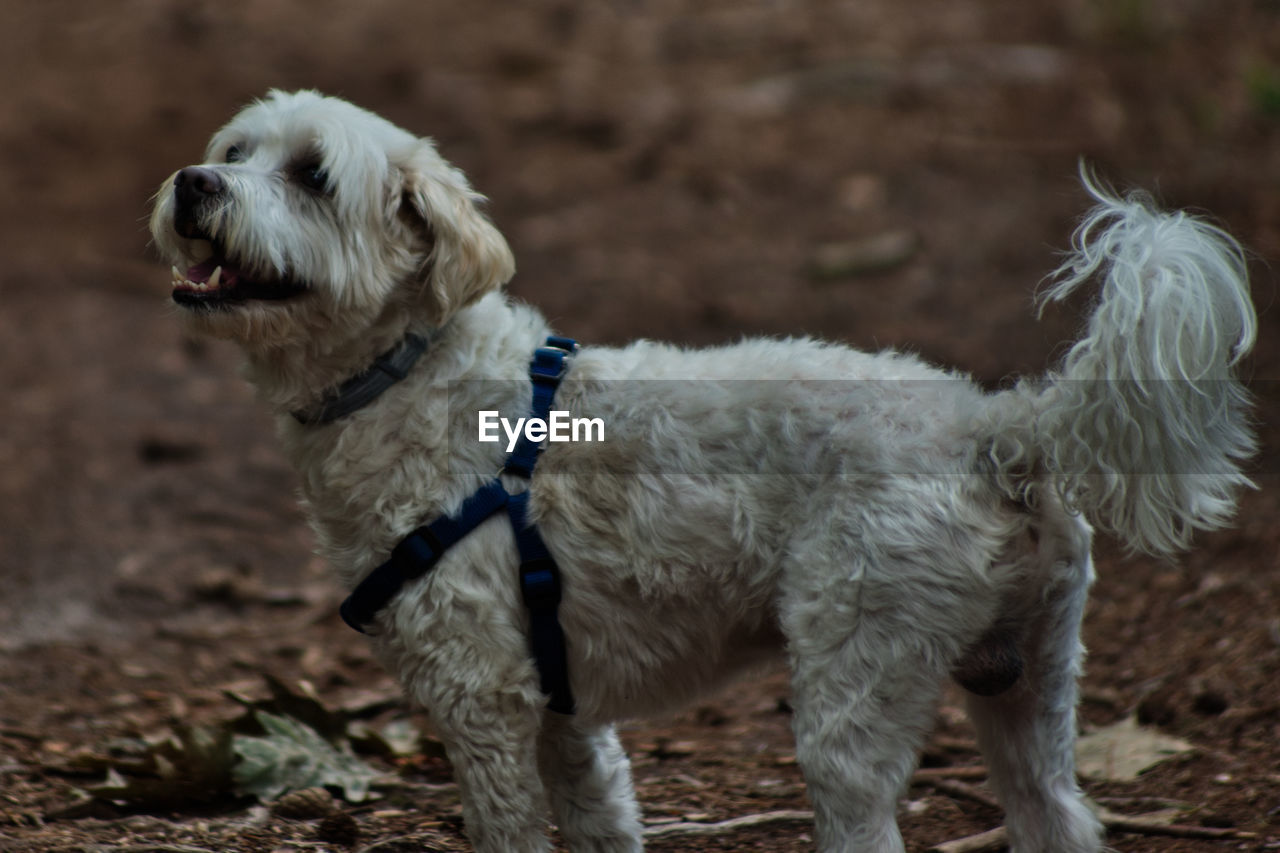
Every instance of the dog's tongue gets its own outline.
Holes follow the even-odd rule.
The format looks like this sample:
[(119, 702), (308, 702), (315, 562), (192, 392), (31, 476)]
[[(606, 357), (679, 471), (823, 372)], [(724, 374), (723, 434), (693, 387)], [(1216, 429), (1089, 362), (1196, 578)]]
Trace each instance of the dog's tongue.
[(184, 275), (175, 265), (172, 269), (174, 292), (212, 294), (230, 290), (236, 287), (238, 272), (228, 268), (226, 264), (211, 258), (188, 268)]
[(216, 269), (221, 265), (222, 271), (219, 282), (224, 286), (233, 284), (235, 276), (233, 271), (224, 264), (220, 264), (214, 257), (189, 268), (186, 273), (186, 278), (193, 282), (202, 283), (207, 283)]

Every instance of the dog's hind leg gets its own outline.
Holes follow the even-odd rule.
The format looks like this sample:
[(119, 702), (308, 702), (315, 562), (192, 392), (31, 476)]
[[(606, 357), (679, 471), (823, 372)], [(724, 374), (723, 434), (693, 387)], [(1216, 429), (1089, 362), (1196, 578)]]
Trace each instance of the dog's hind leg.
[[(933, 721), (948, 661), (959, 654), (942, 619), (932, 619), (901, 603), (903, 597), (891, 581), (859, 579), (858, 568), (822, 571), (813, 565), (796, 573), (801, 581), (784, 596), (780, 616), (791, 660), (793, 721), (798, 756), (815, 810), (815, 832), (818, 849), (826, 853), (900, 853), (905, 847), (895, 819), (896, 804), (915, 766), (919, 749)], [(894, 576), (896, 567), (888, 567), (882, 575)], [(921, 574), (903, 566), (903, 575)]]
[(915, 660), (879, 656), (873, 661), (868, 660), (869, 649), (862, 638), (850, 638), (821, 654), (807, 654), (794, 660), (793, 690), (794, 724), (798, 759), (804, 771), (814, 809), (818, 849), (826, 853), (900, 853), (904, 844), (895, 820), (896, 801), (912, 773), (923, 735), (933, 721), (942, 673), (929, 671)]
[(1094, 853), (1102, 847), (1102, 825), (1086, 805), (1075, 777), (1075, 761), (1077, 680), (1083, 655), (1079, 634), (1089, 584), (1093, 574), (1086, 532), (1082, 528), (1058, 547), (1058, 561), (1048, 568), (1049, 575), (1026, 620), (1021, 652), (1024, 659), (1023, 678), (999, 696), (968, 695), (968, 705), (989, 770), (992, 785), (1004, 807), (1012, 850), (1021, 853)]
[(555, 819), (570, 850), (574, 853), (639, 853), (643, 848), (640, 819), (631, 778), (629, 762), (612, 726), (586, 727), (575, 719), (547, 711), (539, 745), (539, 765)]
[[(936, 676), (908, 688), (910, 695), (895, 696), (891, 702), (873, 694), (856, 700), (831, 694), (825, 688), (803, 689), (800, 684), (813, 678), (813, 673), (802, 674), (793, 695), (798, 760), (802, 766), (815, 812), (815, 835), (821, 853), (900, 853), (905, 848), (895, 818), (896, 801), (914, 768), (920, 738), (917, 732), (931, 720), (935, 704)], [(803, 670), (820, 670), (823, 662), (816, 660)]]

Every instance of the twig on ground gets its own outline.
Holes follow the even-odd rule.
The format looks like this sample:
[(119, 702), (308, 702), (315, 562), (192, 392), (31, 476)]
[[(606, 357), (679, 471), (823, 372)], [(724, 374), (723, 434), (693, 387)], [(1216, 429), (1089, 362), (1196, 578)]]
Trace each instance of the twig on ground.
[(925, 784), (940, 792), (951, 796), (970, 800), (992, 808), (1001, 809), (1000, 804), (993, 795), (975, 786), (953, 779), (940, 778), (923, 780)]
[(457, 846), (444, 835), (431, 833), (416, 832), (412, 834), (382, 839), (367, 846), (360, 848), (356, 853), (403, 853), (408, 850), (419, 851), (441, 851), (470, 849), (470, 847)]
[(929, 849), (929, 853), (981, 853), (1005, 848), (1008, 843), (1008, 836), (1005, 827), (1001, 827), (971, 836), (941, 843)]
[[(1212, 828), (1168, 823), (1148, 815), (1129, 816), (1116, 814), (1102, 808), (1099, 813), (1099, 818), (1108, 831), (1191, 839), (1234, 840), (1245, 840), (1256, 837), (1256, 833), (1227, 828)], [(979, 834), (942, 843), (929, 849), (929, 853), (982, 853), (1005, 848), (1008, 843), (1008, 835), (1004, 826)]]
[(930, 784), (939, 779), (985, 779), (989, 774), (987, 768), (983, 766), (972, 766), (968, 767), (949, 767), (923, 768), (916, 770), (912, 777), (912, 784)]
[(1101, 808), (1098, 816), (1108, 830), (1131, 833), (1193, 839), (1213, 839), (1222, 840), (1255, 838), (1256, 834), (1232, 828), (1215, 828), (1168, 823), (1154, 819), (1149, 815), (1130, 816), (1117, 814)]
[(112, 853), (214, 853), (214, 851), (199, 847), (180, 845), (156, 844), (141, 844), (122, 847), (111, 848)]
[[(1194, 839), (1254, 839), (1257, 834), (1233, 829), (1201, 827), (1169, 823), (1167, 813), (1151, 813), (1133, 816), (1116, 814), (1104, 808), (1098, 811), (1099, 818), (1109, 831)], [(678, 822), (648, 826), (643, 834), (649, 838), (673, 836), (709, 836), (776, 823), (813, 821), (814, 813), (810, 810), (780, 810), (771, 812), (745, 815), (714, 823), (692, 822)], [(930, 848), (930, 853), (981, 853), (1005, 848), (1008, 842), (1007, 830), (1003, 826), (979, 834), (945, 842)], [(973, 801), (994, 808), (1000, 807), (994, 796), (970, 784), (929, 774), (919, 781), (944, 794)], [(364, 849), (361, 853), (377, 853), (376, 846)]]
[(814, 813), (810, 810), (781, 810), (741, 816), (714, 823), (680, 822), (647, 827), (643, 834), (648, 838), (672, 836), (702, 836), (723, 833), (775, 823), (813, 821)]
[[(1188, 801), (1149, 796), (1135, 796), (1131, 797), (1113, 796), (1099, 796), (1091, 799), (1109, 814), (1112, 807), (1122, 807), (1128, 810), (1155, 809), (1176, 809), (1182, 812), (1190, 812), (1195, 806)], [(1113, 812), (1118, 815), (1123, 813)]]

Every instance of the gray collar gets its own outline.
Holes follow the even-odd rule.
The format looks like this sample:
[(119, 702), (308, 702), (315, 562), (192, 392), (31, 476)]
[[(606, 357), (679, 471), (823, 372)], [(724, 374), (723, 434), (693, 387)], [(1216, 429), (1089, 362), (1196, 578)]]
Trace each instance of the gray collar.
[(369, 368), (346, 381), (312, 408), (292, 411), (293, 418), (305, 426), (318, 426), (328, 424), (366, 406), (392, 386), (407, 376), (408, 372), (426, 350), (429, 342), (425, 336), (409, 333), (390, 350), (377, 357)]

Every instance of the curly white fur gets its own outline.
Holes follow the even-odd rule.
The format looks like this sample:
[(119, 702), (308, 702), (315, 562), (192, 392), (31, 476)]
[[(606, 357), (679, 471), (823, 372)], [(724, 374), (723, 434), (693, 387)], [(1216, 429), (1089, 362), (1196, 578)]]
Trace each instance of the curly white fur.
[[(683, 703), (745, 668), (784, 654), (792, 669), (797, 749), (815, 807), (817, 843), (823, 851), (902, 851), (893, 808), (931, 721), (941, 683), (951, 671), (980, 693), (969, 704), (1017, 850), (1096, 852), (1102, 835), (1074, 780), (1076, 679), (1082, 656), (1078, 630), (1092, 571), (1085, 514), (1143, 548), (1166, 551), (1185, 545), (1191, 530), (1225, 523), (1251, 442), (1232, 366), (1252, 342), (1253, 321), (1238, 251), (1225, 235), (1192, 219), (1096, 192), (1100, 206), (1083, 225), (1076, 254), (1049, 298), (1060, 298), (1105, 269), (1101, 300), (1087, 332), (1056, 375), (995, 395), (907, 355), (863, 353), (810, 340), (756, 340), (698, 352), (650, 342), (580, 351), (556, 398), (556, 407), (607, 421), (606, 442), (550, 445), (531, 483), (531, 513), (563, 572), (562, 613), (577, 716), (548, 715), (528, 649), (512, 534), (504, 517), (487, 521), (380, 613), (375, 649), (430, 715), (455, 767), (473, 845), (489, 853), (547, 851), (545, 803), (573, 851), (638, 851), (642, 825), (613, 721)], [(479, 410), (521, 416), (529, 406), (528, 357), (550, 330), (538, 313), (501, 295), (514, 264), (500, 233), (476, 209), (480, 198), (430, 144), (344, 102), (310, 93), (270, 93), (213, 136), (205, 164), (177, 174), (179, 184), (200, 176), (203, 196), (181, 198), (171, 179), (156, 196), (151, 232), (175, 272), (193, 329), (237, 340), (247, 354), (247, 375), (274, 411), (322, 552), (351, 587), (422, 521), (452, 511), (502, 463), (501, 445), (476, 441)], [(312, 404), (409, 331), (429, 337), (430, 348), (409, 375), (366, 408), (326, 426), (302, 426), (288, 412)], [(207, 252), (242, 280), (305, 282), (306, 291), (281, 300), (238, 299), (235, 285), (209, 286)]]
[(1101, 294), (1083, 336), (1071, 347), (1058, 370), (1042, 380), (1024, 383), (1017, 391), (1032, 411), (1013, 407), (1010, 429), (1000, 429), (997, 455), (1004, 473), (1043, 467), (1069, 507), (1085, 513), (1096, 524), (1119, 535), (1133, 549), (1164, 555), (1187, 548), (1195, 530), (1225, 527), (1234, 513), (1237, 490), (1251, 483), (1240, 467), (1257, 449), (1248, 419), (1249, 396), (1232, 371), (1254, 342), (1256, 326), (1243, 254), (1237, 243), (1222, 230), (1182, 213), (1160, 214), (1141, 193), (1122, 199), (1104, 190), (1086, 175), (1084, 184), (1099, 204), (1077, 228), (1074, 254), (1057, 270), (1055, 283), (1042, 296), (1042, 302), (1064, 300), (1086, 282), (1101, 278)]

